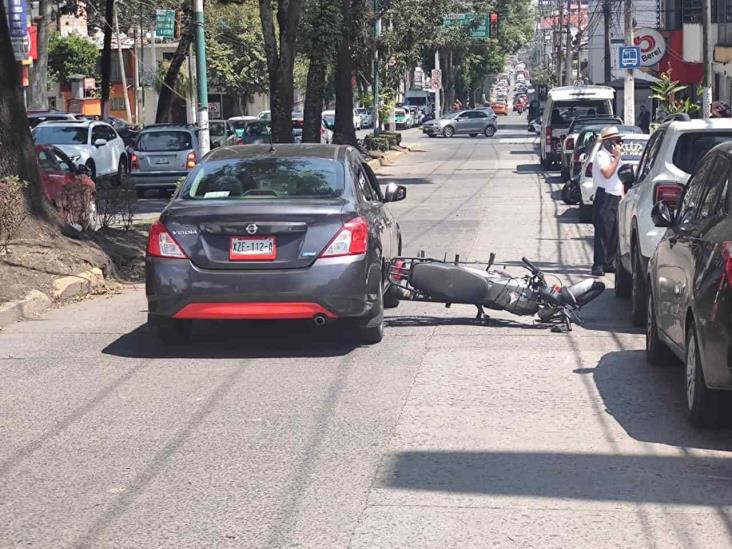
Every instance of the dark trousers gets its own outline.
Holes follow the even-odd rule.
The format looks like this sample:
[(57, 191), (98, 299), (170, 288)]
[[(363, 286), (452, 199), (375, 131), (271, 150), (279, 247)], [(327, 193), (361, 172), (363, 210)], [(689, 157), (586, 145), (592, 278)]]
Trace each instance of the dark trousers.
[(599, 267), (606, 268), (615, 266), (618, 240), (618, 223), (617, 219), (618, 205), (621, 197), (607, 194), (603, 188), (598, 188), (595, 197), (593, 209), (593, 223), (595, 231), (594, 242), (594, 254), (593, 267)]

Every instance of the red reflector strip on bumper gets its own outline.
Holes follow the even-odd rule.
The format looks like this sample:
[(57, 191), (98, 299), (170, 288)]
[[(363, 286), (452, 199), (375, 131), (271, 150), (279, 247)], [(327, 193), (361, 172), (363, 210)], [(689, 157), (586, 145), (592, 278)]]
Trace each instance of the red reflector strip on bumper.
[(305, 319), (310, 319), (317, 315), (324, 315), (329, 318), (336, 318), (335, 314), (316, 303), (300, 302), (286, 302), (256, 303), (248, 302), (246, 303), (194, 303), (186, 306), (175, 314), (173, 318), (182, 319), (219, 320), (229, 320)]

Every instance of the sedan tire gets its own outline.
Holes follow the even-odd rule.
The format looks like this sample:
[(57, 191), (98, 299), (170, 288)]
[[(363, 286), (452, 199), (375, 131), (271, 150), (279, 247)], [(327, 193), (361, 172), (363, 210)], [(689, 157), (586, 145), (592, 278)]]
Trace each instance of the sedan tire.
[(446, 126), (443, 130), (443, 136), (447, 138), (452, 138), (455, 132), (453, 128), (450, 126)]
[(717, 421), (720, 396), (718, 392), (708, 388), (705, 381), (698, 344), (698, 340), (694, 323), (692, 320), (688, 328), (686, 347), (685, 389), (687, 400), (687, 417), (693, 425), (700, 428), (713, 426)]
[(496, 131), (496, 128), (492, 126), (487, 126), (484, 131), (484, 135), (487, 137), (491, 137), (495, 135)]
[(568, 169), (564, 166), (562, 166), (561, 169), (560, 173), (561, 181), (563, 182), (567, 182), (570, 178)]
[(622, 266), (622, 261), (618, 258), (616, 263), (615, 280), (615, 294), (617, 298), (626, 299), (630, 297), (632, 293), (632, 275)]
[[(375, 308), (376, 315), (370, 315), (367, 320), (362, 320), (357, 327), (357, 338), (359, 344), (368, 345), (372, 345), (381, 342), (384, 336), (384, 297), (383, 286), (379, 283), (379, 290), (378, 299)], [(377, 320), (377, 324), (373, 324), (375, 317)]]

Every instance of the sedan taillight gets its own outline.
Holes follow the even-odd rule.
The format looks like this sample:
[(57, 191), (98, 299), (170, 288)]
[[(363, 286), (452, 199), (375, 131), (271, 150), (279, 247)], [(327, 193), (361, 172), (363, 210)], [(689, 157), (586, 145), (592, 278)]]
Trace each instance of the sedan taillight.
[(684, 188), (681, 184), (673, 182), (659, 182), (655, 184), (653, 194), (654, 198), (654, 202), (664, 201), (672, 207), (676, 207), (680, 197), (683, 192)]
[(158, 220), (151, 226), (148, 238), (146, 253), (147, 256), (152, 257), (182, 259), (187, 258), (186, 254), (161, 222)]
[(196, 165), (196, 156), (195, 152), (189, 152), (187, 156), (186, 163), (186, 167), (187, 169), (191, 169), (195, 167)]
[(320, 257), (334, 257), (365, 254), (367, 250), (369, 231), (368, 223), (364, 218), (358, 217), (344, 224), (343, 226), (321, 254)]
[(138, 156), (137, 155), (133, 153), (130, 157), (130, 169), (132, 170), (136, 170), (136, 171), (140, 169), (139, 160)]

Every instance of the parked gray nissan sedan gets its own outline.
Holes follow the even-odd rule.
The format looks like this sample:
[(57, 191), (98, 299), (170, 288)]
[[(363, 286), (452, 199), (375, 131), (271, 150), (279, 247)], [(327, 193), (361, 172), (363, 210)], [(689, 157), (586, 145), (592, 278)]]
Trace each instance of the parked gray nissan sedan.
[(391, 182), (383, 193), (374, 174), (355, 149), (347, 146), (283, 144), (222, 147), (209, 153), (188, 177), (150, 231), (146, 259), (146, 288), (150, 324), (155, 326), (162, 340), (171, 344), (188, 339), (193, 320), (250, 319), (310, 319), (320, 326), (336, 320), (350, 320), (361, 343), (377, 343), (383, 338), (384, 308), (398, 305), (396, 288), (388, 288), (386, 264), (401, 252), (400, 227), (384, 203), (405, 199), (406, 189)]

